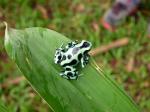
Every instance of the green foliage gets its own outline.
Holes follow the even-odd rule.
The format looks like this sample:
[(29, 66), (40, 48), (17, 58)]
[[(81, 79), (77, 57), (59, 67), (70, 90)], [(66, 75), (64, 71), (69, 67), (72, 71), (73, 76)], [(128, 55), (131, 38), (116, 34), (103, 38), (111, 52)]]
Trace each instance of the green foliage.
[(2, 101), (0, 101), (0, 112), (9, 112), (7, 108), (3, 105)]
[(16, 63), (24, 75), (32, 86), (47, 103), (51, 107), (52, 111), (60, 112), (102, 112), (106, 111), (113, 112), (139, 112), (136, 106), (130, 98), (125, 94), (123, 90), (118, 87), (117, 84), (104, 73), (102, 73), (100, 69), (92, 59), (90, 63), (85, 69), (81, 69), (80, 72), (83, 76), (81, 76), (76, 80), (68, 80), (64, 79), (59, 76), (59, 72), (62, 71), (60, 67), (54, 64), (54, 57), (55, 49), (59, 47), (62, 43), (67, 44), (70, 40), (58, 33), (51, 30), (46, 29), (38, 27), (33, 28), (27, 28), (23, 30), (18, 30), (10, 28), (6, 28), (5, 37), (5, 47), (9, 55)]

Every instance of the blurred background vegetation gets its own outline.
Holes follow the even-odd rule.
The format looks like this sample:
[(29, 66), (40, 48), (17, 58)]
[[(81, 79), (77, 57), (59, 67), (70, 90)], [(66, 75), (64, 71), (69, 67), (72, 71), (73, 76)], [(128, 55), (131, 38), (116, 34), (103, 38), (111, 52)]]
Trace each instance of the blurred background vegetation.
[[(102, 47), (102, 46), (108, 48), (100, 53), (94, 57), (97, 62), (107, 74), (112, 76), (127, 92), (134, 100), (142, 110), (144, 112), (150, 112), (150, 38), (148, 35), (148, 25), (150, 13), (150, 2), (147, 0), (143, 0), (136, 15), (128, 17), (125, 23), (118, 27), (115, 32), (110, 32), (103, 28), (100, 21), (105, 11), (109, 9), (111, 5), (114, 0), (56, 0), (0, 0), (0, 22), (7, 21), (11, 27), (22, 29), (21, 28), (37, 26), (42, 27), (46, 27), (54, 30), (63, 34), (68, 37), (72, 39), (77, 40), (87, 39), (93, 43), (93, 48)], [(46, 112), (50, 111), (48, 105), (37, 95), (24, 78), (21, 74), (14, 62), (8, 58), (4, 48), (4, 26), (0, 23), (0, 98), (8, 108), (12, 112)], [(107, 46), (114, 44), (114, 41), (122, 39), (123, 38), (129, 39), (128, 40), (127, 44), (118, 48), (110, 48)]]

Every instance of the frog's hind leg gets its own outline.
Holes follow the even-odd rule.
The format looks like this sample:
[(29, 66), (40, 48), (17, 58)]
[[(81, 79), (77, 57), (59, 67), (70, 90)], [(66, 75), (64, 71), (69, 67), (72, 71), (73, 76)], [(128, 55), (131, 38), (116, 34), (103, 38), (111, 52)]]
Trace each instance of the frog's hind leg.
[(77, 79), (78, 77), (78, 71), (74, 68), (70, 66), (66, 66), (68, 67), (65, 67), (64, 75), (62, 76), (65, 78), (73, 80), (71, 79)]
[(69, 71), (62, 71), (60, 74), (60, 76), (64, 78), (69, 80), (70, 78), (67, 76), (68, 72)]

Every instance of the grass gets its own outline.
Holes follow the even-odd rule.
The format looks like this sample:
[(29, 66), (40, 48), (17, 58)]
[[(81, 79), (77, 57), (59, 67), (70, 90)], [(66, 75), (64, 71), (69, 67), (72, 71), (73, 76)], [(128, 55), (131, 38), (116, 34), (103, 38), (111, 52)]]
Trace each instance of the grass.
[[(50, 2), (46, 3), (46, 1), (40, 0), (36, 3), (44, 6), (46, 10), (49, 10), (48, 18), (44, 20), (42, 13), (36, 8), (34, 0), (30, 1), (31, 0), (20, 1), (22, 0), (14, 0), (14, 2), (10, 2), (10, 0), (6, 0), (4, 1), (0, 1), (0, 12), (2, 16), (0, 16), (0, 21), (7, 21), (12, 27), (21, 28), (29, 27), (34, 26), (46, 27), (51, 28), (59, 32), (64, 34), (65, 36), (80, 40), (87, 39), (91, 41), (95, 47), (105, 44), (107, 44), (113, 41), (124, 37), (128, 37), (130, 41), (128, 45), (126, 46), (115, 49), (113, 49), (108, 52), (101, 54), (95, 58), (100, 66), (109, 74), (117, 80), (117, 82), (123, 86), (134, 99), (142, 110), (145, 112), (149, 112), (150, 108), (150, 102), (148, 99), (150, 96), (149, 90), (150, 84), (149, 85), (150, 79), (149, 75), (150, 73), (150, 60), (149, 55), (150, 49), (150, 45), (148, 44), (150, 41), (146, 34), (147, 24), (147, 19), (140, 14), (138, 21), (130, 17), (128, 21), (118, 28), (116, 32), (112, 33), (104, 29), (101, 25), (99, 21), (102, 16), (104, 11), (110, 7), (106, 7), (97, 0), (94, 1), (86, 0), (82, 2), (77, 0), (70, 2), (69, 0), (65, 2), (63, 0), (59, 0), (56, 2), (53, 0)], [(19, 84), (15, 85), (10, 85), (6, 88), (0, 88), (0, 93), (1, 99), (9, 109), (14, 111), (19, 110), (24, 112), (29, 111), (39, 111), (45, 112), (49, 110), (46, 104), (44, 103), (41, 104), (42, 99), (36, 95), (28, 84), (26, 80), (22, 80)], [(0, 41), (0, 83), (5, 83), (16, 77), (21, 76), (17, 68), (12, 61), (8, 59), (4, 49), (3, 42), (3, 30), (1, 30)], [(130, 64), (130, 59), (134, 59), (134, 66), (132, 71), (128, 72), (126, 65)], [(97, 31), (93, 26), (95, 23), (98, 27)], [(32, 103), (33, 107), (30, 106)]]

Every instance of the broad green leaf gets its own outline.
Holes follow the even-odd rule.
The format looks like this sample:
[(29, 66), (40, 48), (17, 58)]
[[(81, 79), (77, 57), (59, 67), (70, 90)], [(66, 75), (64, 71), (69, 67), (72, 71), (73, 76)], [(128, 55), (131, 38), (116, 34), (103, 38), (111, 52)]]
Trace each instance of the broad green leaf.
[(76, 80), (67, 80), (59, 76), (59, 72), (63, 69), (54, 63), (54, 57), (55, 49), (59, 47), (64, 43), (65, 46), (70, 40), (64, 36), (54, 31), (48, 29), (37, 27), (32, 28), (27, 28), (22, 30), (18, 30), (10, 28), (6, 28), (5, 37), (5, 47), (9, 55), (16, 63), (26, 78), (35, 90), (48, 104), (54, 112), (138, 112), (137, 106), (133, 102), (125, 93), (122, 89), (120, 89), (116, 83), (106, 75), (100, 71), (100, 69), (95, 63), (92, 59), (91, 59), (89, 64), (83, 69), (78, 70), (82, 75)]

